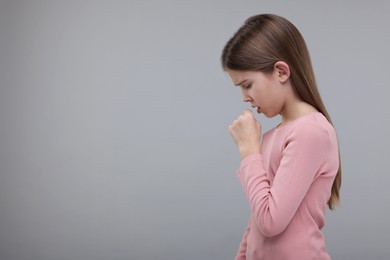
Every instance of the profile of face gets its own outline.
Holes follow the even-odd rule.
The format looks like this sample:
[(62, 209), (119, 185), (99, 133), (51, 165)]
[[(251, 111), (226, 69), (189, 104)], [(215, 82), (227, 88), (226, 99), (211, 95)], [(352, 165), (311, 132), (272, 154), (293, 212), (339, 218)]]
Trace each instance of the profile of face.
[[(251, 107), (256, 109), (259, 114), (261, 113), (270, 118), (274, 117), (282, 112), (291, 94), (291, 89), (289, 83), (289, 74), (288, 65), (282, 62), (275, 63), (275, 67), (272, 72), (250, 71), (226, 70), (235, 85), (241, 88), (243, 98), (243, 102), (247, 102), (251, 104)], [(283, 63), (285, 64), (277, 64), (279, 63)]]

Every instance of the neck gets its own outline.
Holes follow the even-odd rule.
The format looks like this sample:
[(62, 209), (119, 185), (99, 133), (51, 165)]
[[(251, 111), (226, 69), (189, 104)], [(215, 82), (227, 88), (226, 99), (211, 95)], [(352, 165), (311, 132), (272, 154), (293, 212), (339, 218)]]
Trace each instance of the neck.
[(293, 121), (298, 118), (310, 113), (314, 112), (318, 112), (318, 110), (311, 105), (307, 103), (296, 98), (293, 98), (295, 99), (288, 102), (287, 101), (281, 112), (282, 120), (281, 124), (278, 126), (282, 126), (289, 122)]

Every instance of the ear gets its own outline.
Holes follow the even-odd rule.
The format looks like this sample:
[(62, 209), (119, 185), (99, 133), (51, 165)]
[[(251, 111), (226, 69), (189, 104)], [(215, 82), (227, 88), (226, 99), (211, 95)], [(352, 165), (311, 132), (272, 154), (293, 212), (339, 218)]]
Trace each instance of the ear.
[(282, 61), (277, 61), (274, 66), (274, 72), (281, 83), (284, 83), (289, 79), (290, 73), (289, 65), (286, 62)]

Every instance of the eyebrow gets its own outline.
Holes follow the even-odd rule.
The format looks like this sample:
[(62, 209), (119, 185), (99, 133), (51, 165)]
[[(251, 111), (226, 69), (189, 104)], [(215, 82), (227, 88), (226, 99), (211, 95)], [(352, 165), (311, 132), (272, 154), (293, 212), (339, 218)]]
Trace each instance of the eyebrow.
[(246, 81), (248, 80), (246, 79), (244, 80), (243, 80), (240, 82), (236, 84), (235, 85), (235, 86), (239, 86), (245, 82)]

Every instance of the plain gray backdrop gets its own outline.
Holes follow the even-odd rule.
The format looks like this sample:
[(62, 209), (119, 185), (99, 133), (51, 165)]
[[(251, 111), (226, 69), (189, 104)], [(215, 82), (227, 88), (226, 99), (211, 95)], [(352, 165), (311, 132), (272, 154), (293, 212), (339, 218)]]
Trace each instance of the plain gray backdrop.
[[(233, 259), (249, 217), (248, 203), (235, 175), (239, 162), (239, 155), (227, 131), (228, 126), (248, 105), (241, 102), (241, 94), (220, 67), (219, 58), (224, 44), (250, 15), (262, 13), (273, 13), (286, 17), (298, 27), (308, 44), (320, 91), (338, 132), (343, 166), (342, 206), (333, 212), (328, 211), (324, 231), (328, 249), (333, 259), (390, 259), (389, 135), (390, 131), (389, 87), (390, 1), (193, 1), (73, 1), (0, 1), (0, 260), (92, 260), (151, 259), (166, 260)], [(257, 116), (265, 131), (276, 125), (280, 118), (269, 119)]]

